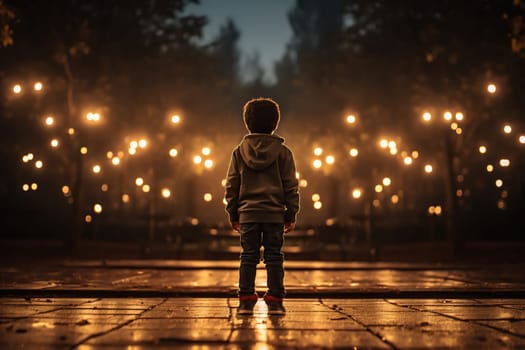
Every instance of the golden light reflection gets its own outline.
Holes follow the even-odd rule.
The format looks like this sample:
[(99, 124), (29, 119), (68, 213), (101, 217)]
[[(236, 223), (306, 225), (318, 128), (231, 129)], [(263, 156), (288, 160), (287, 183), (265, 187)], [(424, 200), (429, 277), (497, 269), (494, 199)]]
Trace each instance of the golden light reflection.
[(422, 116), (422, 119), (427, 122), (431, 121), (432, 117), (431, 113), (427, 112), (424, 112)]
[(22, 190), (25, 192), (29, 191), (30, 187), (29, 184), (23, 184), (22, 186)]
[(493, 172), (494, 168), (492, 164), (488, 164), (486, 167), (487, 172)]
[(403, 161), (405, 165), (411, 165), (413, 163), (413, 159), (412, 158), (407, 156), (408, 157), (405, 157)]
[(68, 128), (68, 131), (67, 131), (69, 135), (74, 135), (75, 133), (75, 129), (73, 128)]
[(459, 127), (455, 129), (455, 131), (457, 135), (461, 135), (463, 133), (463, 129)]
[(38, 169), (41, 169), (43, 166), (43, 162), (41, 160), (37, 160), (35, 163), (35, 167)]
[(511, 125), (507, 124), (505, 126), (504, 124), (503, 130), (505, 134), (510, 134), (512, 132), (512, 128)]
[(497, 179), (495, 182), (496, 187), (500, 188), (501, 187), (503, 186), (503, 181), (501, 179)]
[(424, 167), (424, 171), (427, 173), (432, 173), (433, 169), (433, 166), (430, 164), (426, 164)]
[(317, 169), (321, 168), (322, 166), (322, 161), (318, 159), (317, 159), (313, 161), (313, 167)]
[(358, 199), (361, 198), (362, 194), (362, 190), (358, 188), (352, 191), (352, 196), (354, 199)]
[(69, 186), (65, 185), (63, 186), (62, 187), (62, 192), (64, 195), (65, 196), (69, 196), (70, 194), (70, 190)]
[(28, 161), (29, 160), (33, 160), (34, 158), (34, 154), (32, 153), (28, 153), (27, 156)]
[(374, 199), (372, 202), (373, 207), (377, 208), (380, 207), (381, 202), (380, 201), (379, 199)]
[(141, 177), (137, 177), (135, 180), (136, 187), (137, 186), (142, 186), (144, 183), (144, 179)]
[(193, 163), (196, 164), (200, 164), (202, 161), (202, 157), (199, 155), (195, 155), (193, 158)]
[(101, 166), (99, 165), (94, 165), (92, 168), (92, 172), (96, 174), (99, 174), (101, 171)]
[(299, 186), (303, 188), (309, 187), (308, 186), (308, 181), (305, 179), (301, 179), (299, 182)]
[(312, 194), (311, 198), (313, 202), (315, 202), (319, 201), (321, 197), (320, 196), (318, 193), (313, 193), (315, 194)]
[(351, 157), (357, 157), (359, 153), (358, 149), (357, 148), (354, 148), (350, 149), (349, 153)]
[(130, 196), (127, 194), (123, 194), (121, 200), (122, 198), (122, 202), (125, 203), (129, 203), (130, 199)]
[(55, 148), (59, 146), (59, 141), (56, 139), (52, 139), (50, 142), (51, 147)]
[(142, 191), (145, 193), (149, 193), (151, 190), (151, 189), (150, 185), (146, 184), (145, 183), (142, 187)]
[(121, 160), (119, 157), (113, 157), (111, 161), (113, 165), (117, 166), (118, 165), (120, 164)]
[(458, 121), (462, 121), (464, 118), (464, 117), (463, 113), (459, 112), (458, 111), (455, 115), (455, 119)]
[(86, 214), (84, 219), (86, 223), (91, 223), (92, 221), (92, 216), (88, 214), (87, 216)]
[(212, 199), (213, 198), (211, 193), (205, 193), (203, 197), (204, 201), (206, 202), (210, 202)]
[(32, 321), (34, 322), (30, 325), (34, 328), (55, 328), (55, 324), (53, 322), (37, 321)]
[(501, 199), (500, 199), (497, 201), (497, 205), (498, 209), (502, 210), (506, 208), (506, 204), (505, 200)]
[(456, 130), (458, 128), (458, 124), (456, 122), (452, 122), (450, 125), (451, 130)]
[(487, 147), (483, 145), (479, 146), (478, 150), (480, 154), (485, 154), (487, 151)]
[(221, 186), (224, 187), (226, 186), (227, 182), (227, 180), (226, 179), (222, 179), (221, 182)]
[(449, 121), (452, 120), (452, 113), (450, 111), (446, 111), (445, 113), (444, 111), (443, 117), (445, 121)]
[(32, 183), (31, 185), (31, 189), (34, 191), (36, 191), (38, 188), (38, 184), (36, 183)]
[(178, 154), (178, 150), (174, 148), (171, 148), (169, 151), (169, 156), (173, 158), (173, 157), (177, 157)]
[(520, 135), (518, 139), (518, 142), (521, 144), (525, 144), (525, 135)]
[(128, 150), (129, 155), (135, 155), (136, 153), (136, 148), (130, 147)]
[(487, 90), (490, 94), (494, 94), (497, 90), (497, 88), (495, 84), (493, 83), (489, 83), (487, 86)]
[(145, 139), (140, 139), (138, 142), (138, 147), (143, 149), (147, 147), (148, 145), (148, 141)]
[(382, 180), (382, 184), (385, 186), (390, 186), (391, 184), (391, 179), (388, 177), (384, 177)]
[(385, 149), (386, 148), (388, 147), (388, 140), (386, 139), (380, 139), (379, 144), (380, 147)]
[(201, 153), (206, 156), (210, 155), (211, 153), (211, 149), (208, 147), (204, 147), (201, 149)]
[(320, 147), (316, 147), (313, 152), (314, 154), (314, 155), (318, 156), (322, 155), (323, 151), (324, 150)]
[(313, 206), (316, 210), (320, 210), (322, 207), (322, 203), (321, 201), (318, 201), (314, 202)]
[(110, 187), (106, 184), (102, 184), (101, 187), (101, 191), (103, 192), (107, 192), (109, 188)]
[(383, 191), (383, 186), (381, 184), (377, 184), (376, 186), (375, 184), (374, 191), (378, 193), (379, 193)]
[(88, 148), (84, 146), (80, 148), (80, 152), (82, 155), (86, 155), (88, 152)]
[(415, 150), (411, 152), (411, 155), (413, 159), (418, 159), (419, 157), (419, 152), (416, 150)]
[(335, 157), (332, 155), (328, 155), (325, 160), (327, 164), (331, 164), (330, 165), (334, 164), (335, 160)]

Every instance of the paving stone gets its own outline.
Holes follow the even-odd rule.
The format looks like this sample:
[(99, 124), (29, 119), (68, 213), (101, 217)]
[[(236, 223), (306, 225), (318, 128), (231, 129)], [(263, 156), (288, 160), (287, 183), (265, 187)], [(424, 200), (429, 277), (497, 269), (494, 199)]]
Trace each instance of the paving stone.
[(166, 329), (162, 328), (153, 330), (149, 329), (134, 329), (122, 328), (105, 335), (90, 340), (85, 344), (100, 346), (117, 346), (124, 344), (129, 346), (138, 345), (145, 343), (178, 343), (213, 344), (227, 344), (231, 331), (230, 329), (214, 329), (210, 328), (200, 329), (189, 328), (175, 329)]
[(313, 332), (310, 330), (270, 330), (262, 328), (253, 330), (235, 330), (231, 339), (232, 343), (247, 343), (251, 344), (260, 343), (265, 343), (275, 347), (304, 348), (313, 348), (317, 347), (332, 348), (341, 348), (352, 349), (353, 347), (366, 348), (389, 349), (390, 347), (372, 334), (366, 331), (330, 330), (320, 330)]
[(499, 306), (483, 305), (482, 304), (477, 306), (463, 306), (459, 308), (449, 305), (445, 305), (441, 306), (437, 305), (427, 306), (418, 306), (417, 308), (422, 311), (430, 311), (464, 320), (475, 320), (518, 319), (525, 319), (525, 310), (505, 308)]
[(506, 347), (521, 347), (525, 346), (525, 339), (503, 333), (479, 326), (474, 324), (464, 323), (462, 327), (447, 330), (441, 329), (408, 329), (404, 327), (395, 326), (387, 327), (372, 327), (372, 330), (378, 334), (386, 341), (394, 345), (399, 349), (420, 348), (477, 349), (490, 349)]
[(37, 306), (29, 304), (30, 305), (2, 305), (0, 308), (0, 318), (11, 318), (20, 317), (47, 312), (55, 310), (59, 307), (55, 306), (41, 306), (37, 305)]
[(485, 321), (487, 320), (476, 321), (481, 324), (485, 324), (498, 329), (507, 331), (513, 334), (520, 335), (525, 338), (525, 319), (519, 320), (491, 320)]

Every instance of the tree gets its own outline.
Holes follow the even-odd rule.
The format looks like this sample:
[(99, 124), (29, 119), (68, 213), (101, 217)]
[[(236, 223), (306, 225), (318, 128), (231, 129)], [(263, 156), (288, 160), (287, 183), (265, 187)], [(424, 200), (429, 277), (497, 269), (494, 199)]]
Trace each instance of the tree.
[[(495, 1), (483, 2), (465, 1), (460, 3), (447, 1), (403, 2), (357, 0), (331, 3), (337, 10), (329, 11), (314, 2), (298, 1), (290, 16), (290, 22), (295, 34), (285, 58), (294, 63), (281, 62), (279, 73), (285, 83), (294, 82), (293, 111), (297, 119), (312, 121), (323, 116), (323, 121), (311, 130), (319, 135), (331, 133), (348, 110), (356, 111), (360, 119), (373, 127), (371, 134), (389, 133), (400, 136), (404, 144), (421, 146), (421, 154), (430, 159), (438, 157), (444, 170), (440, 171), (447, 189), (445, 213), (449, 219), (450, 237), (458, 251), (464, 240), (458, 227), (460, 208), (466, 200), (457, 196), (457, 177), (474, 165), (470, 161), (481, 136), (495, 124), (501, 114), (507, 115), (509, 121), (517, 122), (525, 106), (518, 95), (523, 89), (523, 61), (512, 51), (508, 36), (510, 31), (508, 18), (517, 11), (510, 3)], [(432, 136), (443, 141), (437, 149), (430, 141), (431, 135), (420, 132), (423, 112), (431, 112), (434, 119), (441, 118), (445, 111), (462, 113), (461, 128), (452, 134), (448, 122), (439, 133)], [(488, 96), (485, 89), (490, 81), (505, 87), (505, 92), (495, 98)]]
[(13, 33), (11, 27), (12, 23), (15, 18), (15, 13), (6, 5), (5, 5), (3, 1), (0, 1), (0, 47), (5, 47), (13, 44), (13, 37), (12, 39)]
[[(5, 75), (8, 71), (10, 81), (24, 80), (29, 81), (36, 76), (44, 78), (45, 99), (39, 98), (38, 104), (27, 104), (27, 98), (7, 102), (16, 104), (5, 114), (11, 124), (23, 138), (16, 139), (15, 148), (32, 141), (20, 123), (22, 116), (29, 116), (34, 124), (42, 121), (43, 113), (51, 112), (58, 116), (61, 144), (64, 150), (61, 159), (62, 166), (55, 168), (56, 175), (65, 177), (71, 204), (71, 234), (66, 238), (73, 249), (80, 234), (79, 224), (84, 218), (82, 213), (85, 193), (84, 179), (85, 167), (82, 147), (93, 141), (92, 152), (102, 152), (104, 140), (111, 140), (110, 135), (119, 138), (126, 132), (121, 127), (130, 128), (130, 122), (137, 121), (152, 128), (158, 127), (166, 116), (166, 105), (158, 102), (166, 101), (171, 92), (163, 89), (171, 83), (160, 76), (158, 64), (171, 65), (170, 73), (175, 74), (184, 69), (167, 60), (176, 57), (184, 64), (193, 66), (192, 57), (206, 57), (192, 48), (194, 38), (199, 36), (206, 19), (200, 17), (181, 14), (188, 0), (165, 0), (152, 3), (136, 1), (115, 4), (97, 3), (86, 1), (56, 1), (52, 3), (41, 1), (19, 1), (14, 9), (19, 17), (15, 29), (15, 45), (4, 49), (0, 59)], [(104, 119), (115, 130), (123, 130), (121, 134), (106, 130), (91, 131), (85, 126), (86, 118), (88, 123)], [(177, 79), (179, 86), (188, 83)], [(144, 87), (144, 80), (153, 83)], [(146, 124), (144, 117), (154, 122)], [(107, 118), (110, 113), (115, 118)]]

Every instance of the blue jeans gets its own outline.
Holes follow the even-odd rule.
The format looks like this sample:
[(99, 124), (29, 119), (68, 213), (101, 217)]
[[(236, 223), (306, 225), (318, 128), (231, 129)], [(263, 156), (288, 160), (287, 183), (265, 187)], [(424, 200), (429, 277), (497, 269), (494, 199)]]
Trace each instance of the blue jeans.
[(260, 247), (264, 246), (264, 262), (266, 266), (267, 274), (267, 283), (268, 289), (267, 294), (280, 298), (284, 297), (285, 292), (283, 283), (284, 275), (283, 261), (284, 257), (282, 250), (284, 240), (283, 223), (244, 223), (240, 225), (240, 238), (242, 250), (240, 258), (239, 287), (239, 296), (255, 294), (255, 284), (256, 268), (261, 259)]

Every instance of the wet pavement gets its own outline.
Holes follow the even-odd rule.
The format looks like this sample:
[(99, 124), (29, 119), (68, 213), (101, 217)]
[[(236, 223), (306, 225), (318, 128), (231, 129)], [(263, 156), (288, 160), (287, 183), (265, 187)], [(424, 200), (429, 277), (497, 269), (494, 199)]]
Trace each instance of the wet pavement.
[[(89, 260), (85, 261), (65, 261), (54, 263), (4, 266), (0, 271), (0, 296), (54, 296), (69, 297), (74, 296), (91, 297), (174, 297), (189, 296), (212, 297), (233, 297), (237, 288), (238, 261), (110, 260)], [(287, 261), (285, 265), (287, 293), (289, 297), (441, 297), (451, 293), (458, 297), (521, 297), (525, 288), (525, 263), (480, 265), (476, 264), (436, 264), (380, 262), (375, 263)], [(266, 287), (266, 272), (260, 263), (255, 284), (259, 292), (263, 294)]]
[(320, 348), (363, 349), (458, 348), (478, 349), (511, 348), (525, 348), (525, 299), (288, 299), (285, 303), (287, 310), (286, 316), (268, 316), (265, 304), (259, 300), (253, 316), (241, 316), (236, 314), (237, 301), (233, 298), (56, 298), (40, 299), (2, 298), (0, 302), (0, 348), (5, 349), (254, 349), (295, 348), (313, 349)]
[[(525, 349), (525, 264), (425, 264), (385, 262), (371, 263), (290, 261), (286, 263), (287, 313), (283, 316), (269, 316), (263, 300), (259, 301), (252, 316), (241, 316), (236, 313), (237, 261), (104, 260), (65, 261), (25, 264), (4, 262), (0, 270), (0, 349), (291, 349), (356, 348), (373, 349), (456, 348), (479, 349), (510, 348)], [(266, 290), (265, 272), (261, 265), (257, 275), (257, 290), (261, 295)]]

